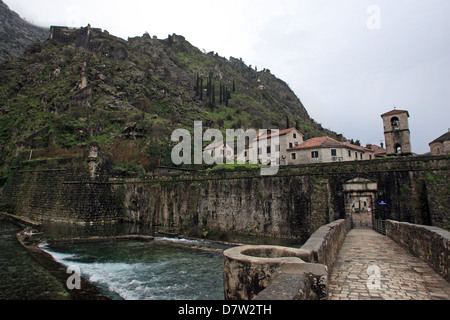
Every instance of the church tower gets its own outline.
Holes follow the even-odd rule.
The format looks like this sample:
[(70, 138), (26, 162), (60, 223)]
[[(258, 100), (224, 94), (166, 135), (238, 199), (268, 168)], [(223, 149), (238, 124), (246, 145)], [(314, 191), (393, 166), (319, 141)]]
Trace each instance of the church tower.
[(408, 120), (409, 116), (409, 111), (397, 110), (395, 109), (380, 116), (383, 119), (387, 156), (397, 155), (395, 156), (407, 156), (412, 155), (412, 151), (410, 139), (410, 133)]

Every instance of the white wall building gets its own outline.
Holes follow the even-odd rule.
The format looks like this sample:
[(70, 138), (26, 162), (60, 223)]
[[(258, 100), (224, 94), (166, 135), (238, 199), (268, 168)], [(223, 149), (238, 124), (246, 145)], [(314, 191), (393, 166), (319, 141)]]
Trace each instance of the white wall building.
[[(287, 161), (289, 154), (288, 150), (300, 145), (304, 142), (304, 135), (295, 128), (291, 128), (280, 131), (273, 131), (268, 130), (267, 134), (263, 134), (259, 136), (253, 142), (251, 148), (249, 148), (249, 152), (253, 152), (254, 157), (256, 154), (256, 159), (258, 159), (260, 164), (268, 164), (263, 160), (259, 160), (262, 158), (266, 158), (270, 159), (269, 162), (277, 161), (279, 165), (288, 165)], [(279, 140), (275, 142), (271, 141), (274, 139)]]
[(375, 158), (375, 151), (373, 150), (351, 144), (347, 142), (341, 142), (329, 137), (319, 137), (308, 140), (296, 147), (288, 149), (287, 165), (296, 165), (301, 164), (322, 163), (337, 162), (348, 161), (355, 161), (370, 160)]

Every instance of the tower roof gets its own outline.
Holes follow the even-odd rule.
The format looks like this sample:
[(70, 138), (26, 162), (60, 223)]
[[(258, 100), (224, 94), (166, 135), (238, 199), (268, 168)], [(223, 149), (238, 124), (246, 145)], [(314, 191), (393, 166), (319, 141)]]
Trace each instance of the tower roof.
[(381, 117), (391, 116), (400, 114), (407, 113), (408, 117), (410, 117), (409, 112), (404, 110), (397, 110), (395, 109), (393, 110), (381, 115)]

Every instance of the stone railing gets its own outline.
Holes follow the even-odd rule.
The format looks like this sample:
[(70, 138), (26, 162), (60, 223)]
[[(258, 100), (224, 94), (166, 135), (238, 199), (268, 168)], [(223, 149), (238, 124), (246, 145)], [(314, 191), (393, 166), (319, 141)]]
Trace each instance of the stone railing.
[(438, 273), (450, 282), (449, 265), (450, 267), (450, 232), (437, 227), (418, 225), (390, 220), (386, 220), (386, 235), (408, 250), (414, 255), (426, 263)]
[(311, 262), (323, 264), (329, 269), (332, 267), (342, 245), (347, 233), (345, 220), (338, 220), (327, 225), (323, 226), (316, 231), (302, 247), (303, 250), (310, 251), (313, 253), (313, 259)]
[(323, 300), (327, 298), (328, 292), (328, 270), (333, 265), (346, 234), (346, 227), (345, 220), (340, 220), (322, 227), (316, 231), (302, 248), (298, 249), (275, 246), (245, 246), (229, 249), (224, 252), (224, 277), (225, 299), (230, 300)]

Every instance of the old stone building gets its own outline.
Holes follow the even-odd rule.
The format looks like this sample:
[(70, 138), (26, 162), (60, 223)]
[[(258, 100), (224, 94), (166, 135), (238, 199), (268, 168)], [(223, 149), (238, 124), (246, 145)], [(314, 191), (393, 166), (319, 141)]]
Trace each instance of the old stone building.
[(234, 149), (226, 142), (216, 142), (218, 143), (213, 143), (207, 146), (204, 150), (204, 152), (208, 153), (214, 160), (215, 158), (216, 163), (226, 163), (232, 161), (234, 161)]
[[(261, 135), (253, 141), (252, 145), (249, 149), (249, 152), (253, 152), (254, 159), (261, 159), (262, 154), (270, 160), (267, 162), (274, 162), (279, 161), (278, 165), (288, 165), (289, 154), (288, 150), (297, 146), (304, 142), (304, 135), (295, 128), (291, 128), (285, 130), (273, 132), (268, 131), (267, 134)], [(276, 138), (279, 140), (275, 146), (275, 150), (272, 150), (272, 143), (271, 139)], [(273, 156), (278, 153), (280, 157)], [(268, 150), (263, 150), (264, 146)], [(261, 164), (267, 164), (266, 162)]]
[(412, 155), (412, 151), (410, 139), (410, 133), (408, 119), (410, 116), (408, 111), (395, 109), (382, 115), (381, 116), (383, 120), (386, 148), (386, 156), (408, 156)]
[(449, 131), (433, 141), (429, 144), (430, 148), (431, 155), (437, 155), (450, 154), (450, 129)]
[(287, 165), (291, 165), (317, 163), (327, 163), (334, 162), (353, 161), (370, 160), (375, 158), (375, 152), (374, 150), (354, 145), (347, 142), (342, 142), (326, 136), (327, 137), (320, 137), (311, 139), (293, 148), (288, 149)]
[(384, 149), (384, 145), (385, 144), (381, 143), (381, 146), (376, 145), (372, 144), (367, 144), (366, 147), (368, 149), (374, 150), (375, 152), (375, 158), (381, 158), (386, 156), (386, 149)]

